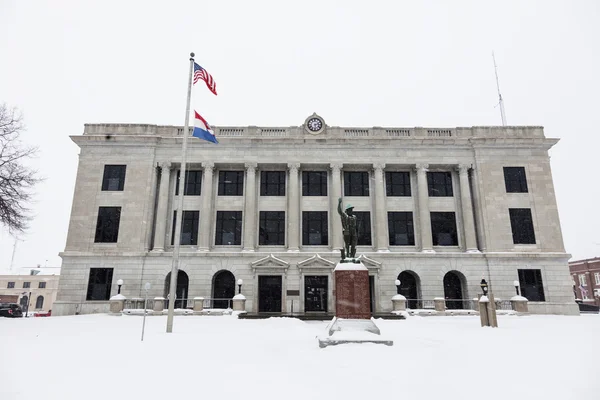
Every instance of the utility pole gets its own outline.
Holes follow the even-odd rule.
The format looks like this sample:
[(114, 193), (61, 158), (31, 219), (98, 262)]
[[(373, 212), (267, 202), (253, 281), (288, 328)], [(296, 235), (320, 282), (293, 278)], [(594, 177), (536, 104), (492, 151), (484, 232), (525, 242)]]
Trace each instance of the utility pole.
[(12, 254), (9, 273), (12, 274), (13, 272), (14, 259), (15, 257), (17, 245), (19, 240), (21, 239), (15, 238)]
[(500, 90), (499, 85), (499, 81), (496, 62), (494, 52), (492, 52), (493, 59), (496, 79), (499, 102), (498, 104), (500, 109), (502, 124), (502, 126), (506, 126), (506, 118), (503, 100)]

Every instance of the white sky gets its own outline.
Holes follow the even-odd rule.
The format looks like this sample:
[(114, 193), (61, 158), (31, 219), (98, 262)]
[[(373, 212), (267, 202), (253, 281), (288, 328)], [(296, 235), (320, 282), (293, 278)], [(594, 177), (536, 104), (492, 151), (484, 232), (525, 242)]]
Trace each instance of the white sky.
[[(190, 1), (186, 2), (116, 1), (4, 1), (0, 2), (0, 101), (22, 109), (28, 129), (23, 135), (24, 141), (39, 146), (39, 157), (32, 162), (46, 180), (37, 187), (33, 225), (18, 244), (13, 267), (22, 273), (37, 265), (60, 266), (59, 252), (64, 249), (77, 167), (78, 149), (68, 136), (82, 134), (84, 123), (139, 123), (183, 125), (189, 52), (194, 50), (197, 62), (208, 70), (216, 80), (219, 97), (198, 86), (192, 103), (212, 125), (300, 125), (312, 111), (321, 114), (329, 125), (346, 126), (447, 127), (501, 124), (491, 52), (495, 51), (509, 125), (544, 125), (546, 136), (561, 139), (551, 152), (554, 180), (566, 249), (576, 258), (600, 257), (600, 217), (593, 199), (600, 196), (597, 164), (600, 94), (600, 1), (514, 1), (428, 2), (338, 1)], [(0, 228), (0, 272), (8, 270), (15, 240)]]

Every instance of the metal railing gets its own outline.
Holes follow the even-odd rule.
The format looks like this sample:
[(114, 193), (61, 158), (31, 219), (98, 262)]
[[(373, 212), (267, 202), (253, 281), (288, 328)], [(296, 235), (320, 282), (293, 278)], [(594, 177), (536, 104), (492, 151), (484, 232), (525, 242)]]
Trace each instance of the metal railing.
[(232, 308), (232, 299), (216, 298), (205, 298), (203, 303), (203, 307), (206, 309), (227, 309)]
[(496, 300), (495, 302), (497, 311), (498, 310), (513, 310), (512, 304), (510, 300)]

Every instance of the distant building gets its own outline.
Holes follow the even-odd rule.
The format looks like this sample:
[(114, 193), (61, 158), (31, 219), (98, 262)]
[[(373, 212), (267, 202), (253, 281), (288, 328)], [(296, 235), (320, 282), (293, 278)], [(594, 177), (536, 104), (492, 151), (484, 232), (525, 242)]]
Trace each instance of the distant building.
[(47, 312), (52, 309), (54, 302), (57, 297), (58, 289), (59, 275), (48, 275), (43, 272), (41, 274), (33, 275), (0, 275), (0, 302), (7, 302), (21, 304), (24, 314), (29, 303), (29, 313), (37, 312)]
[(179, 179), (183, 127), (134, 124), (86, 124), (83, 134), (70, 137), (81, 148), (66, 247), (63, 253), (56, 315), (109, 311), (109, 298), (117, 292), (117, 279), (123, 279), (122, 294), (129, 298), (142, 296), (145, 281), (153, 284), (149, 296), (168, 296), (174, 239), (174, 223), (179, 195), (184, 197), (180, 266), (176, 287), (177, 307), (191, 306), (187, 299), (202, 295), (214, 307), (225, 307), (237, 290), (236, 280), (242, 278), (247, 311), (286, 313), (292, 310), (303, 312), (333, 312), (334, 303), (333, 269), (340, 258), (343, 236), (337, 208), (339, 196), (353, 205), (359, 221), (358, 255), (369, 270), (372, 308), (377, 312), (390, 312), (397, 279), (401, 280), (399, 291), (409, 299), (408, 307), (422, 307), (421, 300), (444, 296), (448, 308), (462, 308), (481, 291), (479, 284), (484, 275), (492, 286), (496, 298), (509, 299), (514, 295), (513, 281), (519, 280), (522, 294), (529, 299), (529, 310), (535, 313), (577, 314), (579, 310), (573, 298), (555, 197), (548, 151), (559, 140), (545, 137), (543, 127), (367, 128), (328, 126), (320, 115), (312, 114), (300, 125), (281, 127), (214, 127), (219, 145), (189, 137), (187, 175)]
[(594, 304), (600, 306), (600, 257), (596, 257), (591, 259), (578, 260), (569, 262), (569, 269), (571, 274), (574, 296), (586, 303)]

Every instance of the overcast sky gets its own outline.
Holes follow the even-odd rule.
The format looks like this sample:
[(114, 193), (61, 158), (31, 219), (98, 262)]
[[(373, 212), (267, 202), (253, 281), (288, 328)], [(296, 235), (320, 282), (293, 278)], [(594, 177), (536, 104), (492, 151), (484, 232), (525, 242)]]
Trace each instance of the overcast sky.
[[(16, 247), (13, 270), (23, 273), (38, 264), (59, 268), (65, 244), (75, 181), (79, 149), (68, 136), (82, 134), (84, 123), (135, 123), (183, 125), (189, 53), (194, 50), (197, 60), (216, 80), (219, 95), (215, 97), (207, 90), (195, 90), (194, 105), (212, 125), (300, 125), (312, 111), (321, 114), (329, 125), (347, 126), (450, 127), (501, 124), (492, 57), (495, 50), (508, 125), (543, 125), (547, 137), (561, 139), (550, 153), (566, 250), (576, 259), (600, 256), (598, 153), (600, 120), (600, 1), (471, 1), (403, 1), (180, 1), (176, 2), (126, 1), (0, 1), (0, 6), (0, 101), (22, 109), (27, 127), (22, 139), (39, 147), (39, 156), (32, 163), (46, 180), (36, 188), (35, 219)], [(15, 240), (0, 227), (0, 273), (9, 269)]]

